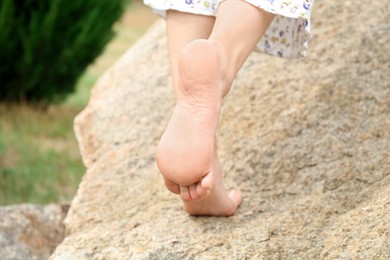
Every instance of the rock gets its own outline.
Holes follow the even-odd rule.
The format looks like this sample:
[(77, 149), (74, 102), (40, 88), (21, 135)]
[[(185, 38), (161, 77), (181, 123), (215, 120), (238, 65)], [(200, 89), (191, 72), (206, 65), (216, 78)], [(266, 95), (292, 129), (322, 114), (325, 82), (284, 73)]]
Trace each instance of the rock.
[(307, 58), (300, 60), (289, 60), (253, 53), (241, 71), (231, 92), (224, 102), (218, 146), (228, 187), (237, 187), (243, 192), (244, 201), (236, 215), (230, 218), (190, 217), (182, 210), (179, 198), (166, 190), (154, 161), (155, 148), (174, 105), (173, 92), (170, 81), (163, 21), (159, 22), (102, 77), (94, 88), (88, 107), (75, 119), (75, 129), (84, 161), (88, 168), (66, 219), (67, 236), (51, 257), (55, 259), (323, 259), (390, 259), (390, 44), (390, 8), (385, 0), (372, 1), (369, 5), (362, 1), (344, 1), (328, 0), (315, 3), (313, 17), (313, 35)]
[(28, 204), (20, 204), (22, 205), (6, 206), (0, 207), (0, 259), (4, 260), (19, 259), (23, 260), (32, 259), (48, 259), (53, 252), (55, 248), (63, 239), (65, 235), (65, 228), (63, 221), (69, 206), (65, 205), (55, 205), (53, 204), (44, 206)]

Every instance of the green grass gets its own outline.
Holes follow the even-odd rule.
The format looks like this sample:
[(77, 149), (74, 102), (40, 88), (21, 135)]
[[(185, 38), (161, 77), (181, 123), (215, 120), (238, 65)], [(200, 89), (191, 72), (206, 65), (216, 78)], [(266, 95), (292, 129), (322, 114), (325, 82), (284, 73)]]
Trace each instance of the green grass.
[(25, 160), (18, 163), (17, 167), (8, 167), (0, 169), (0, 180), (1, 178), (0, 188), (2, 191), (0, 194), (0, 201), (4, 204), (12, 204), (25, 202), (42, 203), (47, 203), (55, 201), (68, 201), (74, 194), (76, 190), (76, 186), (80, 181), (83, 171), (82, 166), (79, 160), (73, 158), (65, 153), (53, 150), (45, 151), (39, 150), (29, 147), (19, 154)]
[(46, 203), (56, 201), (65, 201), (71, 199), (85, 170), (82, 163), (72, 131), (72, 121), (74, 116), (78, 111), (70, 107), (62, 108), (54, 107), (45, 112), (39, 111), (26, 106), (0, 105), (0, 200), (0, 204), (11, 204), (25, 202)]
[(37, 110), (25, 105), (12, 105), (0, 104), (0, 206), (25, 202), (43, 203), (70, 201), (74, 195), (85, 171), (73, 131), (73, 119), (82, 109), (87, 104), (91, 88), (102, 73), (126, 51), (147, 29), (156, 17), (146, 8), (141, 5), (139, 1), (134, 0), (132, 5), (128, 9), (122, 20), (115, 25), (117, 35), (107, 47), (105, 51), (86, 71), (77, 84), (77, 92), (70, 96), (63, 104), (50, 107), (47, 111)]

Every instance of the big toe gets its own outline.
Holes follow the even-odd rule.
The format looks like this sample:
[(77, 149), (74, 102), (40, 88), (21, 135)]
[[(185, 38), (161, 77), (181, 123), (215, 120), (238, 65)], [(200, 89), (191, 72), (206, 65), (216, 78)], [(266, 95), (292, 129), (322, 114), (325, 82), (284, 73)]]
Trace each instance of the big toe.
[(214, 178), (214, 173), (212, 169), (211, 171), (204, 176), (203, 177), (200, 182), (201, 187), (206, 190), (211, 190), (213, 186)]
[(198, 184), (197, 182), (196, 189), (197, 199), (203, 199), (209, 195), (211, 189), (205, 188), (203, 186), (201, 182), (199, 182)]

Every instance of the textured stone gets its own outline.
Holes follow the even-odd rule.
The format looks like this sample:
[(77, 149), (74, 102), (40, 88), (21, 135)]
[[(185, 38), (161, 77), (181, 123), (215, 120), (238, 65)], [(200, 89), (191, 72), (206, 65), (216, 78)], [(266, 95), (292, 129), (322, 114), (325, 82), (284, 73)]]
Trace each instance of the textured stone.
[(19, 259), (23, 260), (28, 259), (48, 259), (53, 252), (55, 248), (63, 239), (65, 235), (65, 228), (63, 221), (69, 206), (65, 205), (49, 205), (43, 206), (28, 204), (20, 204), (22, 205), (6, 206), (0, 207), (0, 259), (4, 260)]
[(244, 200), (236, 215), (230, 218), (190, 217), (182, 210), (179, 198), (166, 190), (154, 162), (155, 148), (174, 105), (173, 91), (169, 81), (169, 72), (163, 22), (159, 22), (102, 77), (94, 88), (88, 107), (75, 119), (75, 129), (84, 161), (88, 168), (66, 219), (68, 235), (52, 256), (53, 259), (297, 259), (339, 258), (344, 259), (390, 259), (390, 10), (386, 0), (366, 1), (317, 1), (313, 14), (313, 35), (307, 58), (300, 60), (289, 60), (253, 53), (244, 66), (223, 106), (218, 147), (228, 187), (237, 187), (242, 191)]

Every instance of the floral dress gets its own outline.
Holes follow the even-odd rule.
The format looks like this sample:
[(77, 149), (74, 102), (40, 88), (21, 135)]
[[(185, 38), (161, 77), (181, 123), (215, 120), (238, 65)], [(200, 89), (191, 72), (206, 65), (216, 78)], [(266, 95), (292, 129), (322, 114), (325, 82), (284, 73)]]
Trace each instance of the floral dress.
[[(310, 35), (310, 16), (311, 10), (314, 0), (243, 0), (249, 3), (268, 12), (275, 14), (275, 17), (262, 38), (257, 45), (258, 49), (263, 52), (272, 55), (279, 56), (285, 58), (296, 58), (305, 56), (308, 42)], [(167, 10), (175, 10), (194, 14), (215, 16), (217, 12), (219, 4), (224, 0), (144, 0), (144, 3), (152, 8), (159, 14), (164, 17)]]

